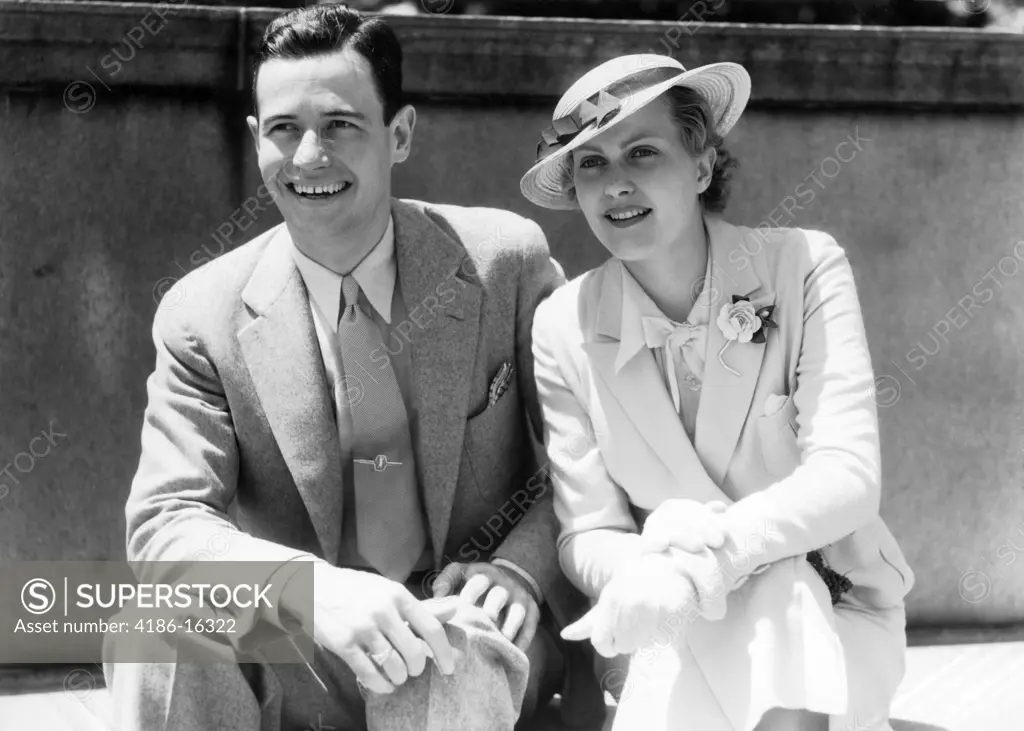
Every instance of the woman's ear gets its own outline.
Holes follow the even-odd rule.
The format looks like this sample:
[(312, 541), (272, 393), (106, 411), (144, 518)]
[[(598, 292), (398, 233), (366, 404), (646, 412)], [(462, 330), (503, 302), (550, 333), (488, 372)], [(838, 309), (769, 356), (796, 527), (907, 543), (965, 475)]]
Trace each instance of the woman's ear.
[(717, 152), (714, 147), (710, 147), (697, 158), (698, 178), (698, 184), (701, 193), (707, 190), (712, 180), (714, 171), (715, 163), (717, 159)]

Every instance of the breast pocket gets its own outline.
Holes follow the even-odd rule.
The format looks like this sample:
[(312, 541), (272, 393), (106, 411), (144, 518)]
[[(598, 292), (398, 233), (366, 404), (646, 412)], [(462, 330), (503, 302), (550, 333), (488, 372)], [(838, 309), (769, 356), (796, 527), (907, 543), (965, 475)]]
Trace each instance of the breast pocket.
[(513, 471), (511, 467), (522, 459), (523, 426), (518, 385), (514, 379), (506, 392), (497, 402), (466, 421), (464, 449), (469, 461), (478, 490), (485, 500), (504, 493)]
[(796, 419), (798, 413), (791, 394), (790, 394), (783, 405), (774, 414), (758, 417), (757, 427), (763, 461), (767, 472), (773, 477), (779, 479), (789, 475), (801, 464), (802, 456), (797, 444), (798, 425)]

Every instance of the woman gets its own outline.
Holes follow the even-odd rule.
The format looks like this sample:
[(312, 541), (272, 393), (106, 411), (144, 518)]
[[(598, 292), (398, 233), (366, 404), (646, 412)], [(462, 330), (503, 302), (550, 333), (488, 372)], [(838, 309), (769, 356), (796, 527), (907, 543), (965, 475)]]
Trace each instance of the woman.
[(521, 180), (525, 197), (546, 208), (580, 210), (611, 259), (556, 291), (536, 312), (533, 331), (535, 364), (560, 525), (559, 554), (567, 576), (597, 602), (591, 611), (562, 634), (568, 639), (590, 639), (603, 657), (632, 657), (616, 720), (616, 728), (725, 730), (814, 729), (841, 731), (889, 730), (889, 707), (904, 672), (905, 599), (914, 577), (880, 516), (879, 444), (871, 365), (852, 272), (843, 250), (826, 233), (797, 229), (755, 231), (722, 221), (732, 161), (721, 145), (749, 98), (749, 75), (737, 64), (718, 63), (688, 71), (668, 56), (642, 55), (615, 58), (584, 75), (564, 94), (542, 139), (537, 162)]

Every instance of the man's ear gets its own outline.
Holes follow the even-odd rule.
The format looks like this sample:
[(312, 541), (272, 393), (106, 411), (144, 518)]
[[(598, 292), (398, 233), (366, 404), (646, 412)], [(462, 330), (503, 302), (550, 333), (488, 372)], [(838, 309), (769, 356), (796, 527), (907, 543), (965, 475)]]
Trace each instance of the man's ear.
[(389, 126), (392, 146), (392, 164), (401, 163), (408, 159), (411, 149), (416, 116), (415, 109), (410, 105), (405, 105), (395, 115)]
[(257, 153), (259, 152), (259, 124), (256, 117), (249, 115), (246, 120), (248, 127), (253, 138)]

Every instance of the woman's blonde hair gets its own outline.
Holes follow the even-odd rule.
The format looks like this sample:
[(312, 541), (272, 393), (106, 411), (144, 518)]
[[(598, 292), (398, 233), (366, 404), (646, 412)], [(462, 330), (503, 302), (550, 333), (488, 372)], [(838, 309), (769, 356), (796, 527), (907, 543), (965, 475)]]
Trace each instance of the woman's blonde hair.
[(716, 151), (710, 184), (704, 192), (699, 195), (700, 204), (705, 211), (717, 213), (724, 211), (728, 199), (732, 169), (738, 166), (738, 161), (723, 147), (723, 139), (715, 130), (710, 108), (704, 96), (689, 87), (675, 86), (662, 94), (673, 120), (679, 129), (684, 147), (694, 158), (712, 147)]

